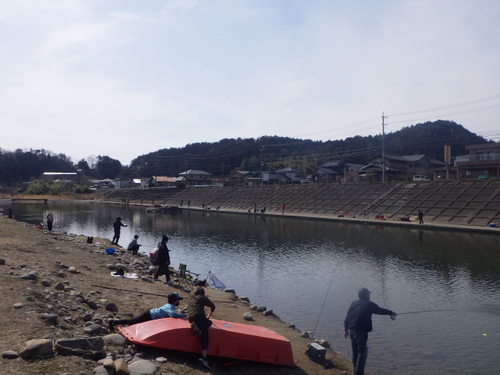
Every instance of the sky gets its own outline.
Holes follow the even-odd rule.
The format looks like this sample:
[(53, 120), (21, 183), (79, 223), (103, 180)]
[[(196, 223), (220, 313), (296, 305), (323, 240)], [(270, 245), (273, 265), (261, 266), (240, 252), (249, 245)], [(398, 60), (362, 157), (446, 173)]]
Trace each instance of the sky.
[(453, 121), (488, 139), (500, 141), (500, 4), (497, 0), (144, 0), (0, 0), (0, 148), (5, 151), (40, 149), (68, 156), (75, 163), (90, 156), (108, 156), (127, 165), (138, 156), (166, 148), (179, 147), (198, 142), (214, 142), (228, 138), (257, 138), (263, 136), (279, 136), (326, 141), (394, 132), (404, 127), (440, 119)]

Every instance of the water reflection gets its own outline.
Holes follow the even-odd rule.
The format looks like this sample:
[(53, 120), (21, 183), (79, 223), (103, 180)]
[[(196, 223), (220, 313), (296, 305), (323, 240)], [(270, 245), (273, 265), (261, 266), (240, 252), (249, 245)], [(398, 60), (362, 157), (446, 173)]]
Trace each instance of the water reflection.
[(316, 337), (328, 339), (336, 351), (348, 355), (349, 344), (342, 336), (342, 324), (347, 308), (361, 286), (369, 287), (374, 302), (398, 312), (412, 312), (424, 310), (442, 310), (425, 313), (400, 315), (394, 322), (385, 317), (374, 317), (375, 330), (370, 336), (370, 355), (367, 371), (377, 374), (483, 374), (497, 374), (496, 354), (500, 349), (499, 317), (500, 264), (498, 235), (424, 230), (418, 227), (399, 228), (289, 219), (285, 217), (269, 217), (185, 211), (180, 215), (171, 216), (145, 213), (145, 209), (95, 204), (52, 204), (48, 205), (15, 205), (14, 211), (17, 218), (36, 223), (40, 222), (50, 210), (55, 214), (55, 229), (61, 228), (74, 233), (111, 239), (113, 220), (119, 215), (128, 226), (122, 229), (121, 244), (126, 245), (136, 233), (140, 236), (141, 250), (147, 252), (154, 247), (163, 233), (169, 234), (172, 264), (185, 263), (196, 272), (206, 275), (210, 269), (229, 287), (235, 288), (239, 296), (248, 296), (252, 302), (272, 308), (283, 320), (295, 324), (302, 330), (316, 330)]

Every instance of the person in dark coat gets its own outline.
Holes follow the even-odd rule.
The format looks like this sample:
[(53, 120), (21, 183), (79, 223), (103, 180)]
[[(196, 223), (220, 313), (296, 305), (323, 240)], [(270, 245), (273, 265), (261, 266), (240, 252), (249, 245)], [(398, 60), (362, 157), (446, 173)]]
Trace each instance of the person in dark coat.
[(118, 245), (118, 242), (120, 237), (121, 227), (125, 227), (128, 225), (123, 224), (121, 221), (121, 217), (117, 217), (115, 222), (113, 224), (114, 231), (114, 235), (112, 240), (112, 244)]
[(424, 220), (423, 218), (424, 216), (422, 211), (420, 209), (418, 212), (418, 216), (419, 224), (424, 224)]
[(52, 212), (48, 212), (50, 213), (46, 216), (47, 224), (47, 228), (49, 232), (51, 232), (53, 227), (53, 223), (54, 217)]
[(156, 280), (160, 276), (164, 274), (166, 275), (166, 284), (172, 284), (172, 281), (170, 279), (170, 273), (169, 269), (170, 261), (169, 250), (167, 246), (168, 236), (164, 235), (163, 234), (161, 242), (158, 245), (158, 267), (155, 274), (154, 279)]
[(352, 302), (344, 322), (344, 339), (351, 338), (352, 356), (352, 360), (355, 375), (364, 375), (364, 370), (366, 362), (368, 349), (367, 347), (368, 333), (372, 331), (372, 314), (396, 316), (397, 314), (390, 310), (382, 308), (370, 301), (370, 291), (365, 288), (361, 288), (358, 293), (359, 299)]

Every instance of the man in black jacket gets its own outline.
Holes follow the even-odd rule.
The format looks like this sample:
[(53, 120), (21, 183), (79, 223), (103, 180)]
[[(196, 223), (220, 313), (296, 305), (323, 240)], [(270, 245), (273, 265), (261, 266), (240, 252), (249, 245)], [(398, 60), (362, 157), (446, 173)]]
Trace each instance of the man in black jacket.
[(158, 245), (159, 250), (158, 251), (158, 267), (155, 274), (154, 279), (158, 279), (158, 277), (162, 275), (166, 275), (166, 284), (172, 285), (172, 281), (170, 279), (170, 270), (169, 272), (170, 259), (169, 250), (167, 246), (168, 236), (164, 235), (163, 234), (161, 242)]
[(394, 318), (397, 314), (390, 310), (381, 308), (376, 304), (370, 301), (370, 291), (365, 288), (361, 288), (358, 293), (359, 299), (353, 302), (350, 307), (344, 322), (344, 338), (351, 337), (352, 355), (352, 360), (355, 375), (363, 375), (367, 356), (367, 349), (368, 332), (372, 332), (372, 314), (385, 315), (390, 315)]

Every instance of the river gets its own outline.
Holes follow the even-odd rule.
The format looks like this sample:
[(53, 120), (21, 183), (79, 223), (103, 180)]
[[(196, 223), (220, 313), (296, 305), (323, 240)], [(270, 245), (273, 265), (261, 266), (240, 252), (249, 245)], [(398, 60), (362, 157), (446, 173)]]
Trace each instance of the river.
[(369, 353), (366, 370), (375, 375), (411, 374), (497, 374), (500, 348), (500, 235), (432, 230), (419, 226), (399, 228), (383, 226), (293, 219), (283, 216), (275, 217), (218, 213), (213, 211), (185, 211), (178, 215), (147, 214), (144, 208), (94, 203), (51, 203), (47, 204), (14, 204), (15, 219), (36, 224), (41, 222), (50, 211), (54, 213), (54, 229), (109, 239), (113, 236), (112, 223), (118, 215), (128, 227), (122, 228), (120, 243), (123, 247), (138, 233), (143, 253), (152, 250), (163, 234), (169, 235), (172, 264), (186, 263), (189, 269), (204, 276), (211, 270), (228, 288), (234, 288), (240, 297), (246, 296), (255, 304), (271, 308), (284, 322), (293, 323), (300, 330), (315, 331), (315, 337), (328, 340), (335, 351), (350, 359), (350, 343), (342, 337), (343, 322), (347, 309), (361, 287), (370, 288), (372, 300), (381, 306), (401, 313), (394, 322), (386, 316), (373, 315), (374, 330), (369, 337)]

